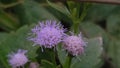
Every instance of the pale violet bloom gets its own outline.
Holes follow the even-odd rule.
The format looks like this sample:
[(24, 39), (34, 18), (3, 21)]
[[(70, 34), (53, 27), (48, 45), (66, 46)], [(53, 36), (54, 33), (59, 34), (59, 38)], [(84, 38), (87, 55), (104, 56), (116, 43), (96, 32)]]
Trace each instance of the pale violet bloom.
[(57, 24), (57, 21), (47, 20), (45, 21), (39, 22), (39, 24), (38, 24), (33, 28), (32, 29), (32, 37), (29, 37), (29, 40), (33, 41), (35, 45), (39, 45), (39, 46), (47, 48), (51, 48), (55, 46), (62, 41), (63, 38), (65, 34), (64, 32), (65, 30), (61, 24), (58, 22)]
[(84, 48), (86, 45), (86, 43), (83, 39), (81, 33), (77, 36), (76, 35), (66, 36), (68, 37), (64, 38), (63, 43), (63, 45), (64, 43), (63, 48), (69, 52), (67, 53), (69, 53), (74, 56), (80, 55), (84, 53)]
[(28, 61), (28, 59), (25, 54), (27, 51), (28, 50), (22, 50), (20, 49), (16, 52), (18, 53), (12, 53), (8, 55), (9, 59), (9, 61), (8, 59), (9, 63), (12, 67), (12, 68), (16, 68), (22, 66), (23, 67)]

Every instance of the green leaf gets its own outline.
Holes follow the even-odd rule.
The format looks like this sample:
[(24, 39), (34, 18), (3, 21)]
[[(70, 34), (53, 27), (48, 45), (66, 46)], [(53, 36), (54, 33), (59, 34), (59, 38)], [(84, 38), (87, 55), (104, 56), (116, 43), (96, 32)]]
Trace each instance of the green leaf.
[(70, 13), (66, 7), (61, 3), (56, 4), (51, 2), (47, 0), (48, 4), (53, 8), (62, 13), (68, 16), (70, 15)]
[(82, 34), (86, 34), (84, 35), (90, 38), (98, 36), (104, 36), (105, 35), (105, 31), (99, 26), (95, 24), (94, 24), (91, 22), (82, 22), (80, 25), (80, 30), (84, 33)]
[(97, 21), (104, 19), (106, 19), (112, 12), (113, 11), (114, 11), (117, 6), (118, 5), (114, 5), (102, 4), (94, 4), (89, 8), (88, 13), (86, 17), (86, 20)]
[(8, 33), (2, 32), (0, 32), (0, 42), (5, 39), (6, 39), (6, 38), (8, 35)]
[(22, 2), (22, 4), (15, 7), (15, 11), (19, 18), (21, 23), (24, 24), (28, 23), (26, 24), (31, 23), (36, 23), (42, 20), (56, 20), (58, 19), (53, 16), (55, 15), (53, 15), (49, 12), (43, 7), (38, 3), (34, 1), (30, 0), (25, 0), (23, 4)]
[[(98, 38), (90, 39), (88, 40), (87, 47), (85, 49), (85, 55), (78, 56), (73, 58), (71, 63), (71, 67), (69, 68), (93, 68), (101, 61), (100, 56), (102, 52), (102, 43), (101, 45), (102, 42), (101, 37), (96, 37)], [(80, 59), (80, 60), (79, 61), (79, 59)]]
[(107, 55), (110, 56), (108, 58), (112, 60), (108, 61), (112, 63), (111, 65), (115, 68), (120, 68), (120, 64), (119, 66), (120, 61), (119, 56), (120, 58), (120, 45), (119, 47), (120, 43), (120, 39), (111, 39), (108, 44), (109, 46), (107, 51)]
[(108, 46), (109, 40), (109, 34), (103, 29), (99, 26), (100, 25), (94, 24), (95, 23), (88, 21), (90, 22), (82, 22), (80, 25), (80, 29), (81, 31), (85, 36), (86, 37), (90, 38), (100, 36), (102, 37), (104, 42), (103, 46), (106, 51), (107, 49), (109, 45)]
[(64, 26), (64, 27), (69, 29), (72, 24), (72, 21), (70, 17), (70, 13), (66, 6), (62, 3), (58, 2), (57, 3), (53, 3), (49, 1), (48, 0), (48, 5), (50, 6), (45, 6), (47, 10), (53, 14), (57, 19), (59, 19)]
[(112, 59), (108, 61), (112, 63), (110, 64), (115, 68), (120, 68), (120, 64), (119, 66), (120, 60), (119, 61), (120, 53), (120, 49), (119, 51), (120, 47), (119, 44), (120, 46), (120, 27), (119, 29), (120, 25), (120, 18), (119, 20), (120, 16), (119, 14), (120, 12), (119, 8), (118, 10), (119, 7), (116, 8), (117, 11), (112, 11), (115, 12), (111, 14), (107, 19), (107, 30), (110, 35), (110, 39), (107, 43), (107, 45), (109, 45), (107, 49), (107, 54), (109, 59)]
[(28, 50), (27, 54), (29, 59), (31, 60), (35, 60), (34, 59), (36, 56), (36, 51), (38, 47), (33, 47), (32, 45), (34, 44), (32, 43), (27, 40), (29, 31), (30, 31), (30, 27), (26, 26), (25, 26), (21, 28), (15, 32), (11, 32), (7, 38), (3, 41), (0, 43), (0, 52), (1, 56), (0, 54), (0, 60), (3, 64), (5, 67), (6, 68), (10, 68), (7, 59), (8, 61), (7, 55), (11, 53), (11, 52), (15, 52), (19, 49), (23, 49)]
[(67, 58), (67, 52), (63, 49), (61, 44), (57, 46), (57, 51), (59, 60), (62, 65), (63, 66)]
[(55, 53), (54, 49), (51, 49), (43, 48), (43, 52), (40, 47), (38, 50), (37, 48), (37, 54), (36, 58), (39, 63), (41, 63), (42, 60), (46, 60), (54, 64), (55, 66), (56, 64)]
[[(120, 25), (120, 15), (116, 14), (114, 14), (110, 15), (107, 19), (107, 31), (113, 36), (117, 38), (120, 38), (120, 33), (119, 35), (120, 31), (120, 27), (119, 29)], [(119, 13), (120, 13), (120, 12), (119, 11)]]
[(43, 68), (57, 68), (54, 66), (55, 65), (50, 62), (46, 60), (42, 60), (41, 63)]
[(6, 13), (2, 10), (0, 10), (0, 27), (4, 29), (5, 30), (9, 31), (10, 30), (15, 30), (19, 27), (19, 23), (17, 22), (15, 18), (13, 18), (10, 14)]
[[(1, 32), (0, 35), (0, 43), (5, 40), (8, 35), (7, 33)], [(4, 68), (2, 61), (0, 61), (0, 68)]]

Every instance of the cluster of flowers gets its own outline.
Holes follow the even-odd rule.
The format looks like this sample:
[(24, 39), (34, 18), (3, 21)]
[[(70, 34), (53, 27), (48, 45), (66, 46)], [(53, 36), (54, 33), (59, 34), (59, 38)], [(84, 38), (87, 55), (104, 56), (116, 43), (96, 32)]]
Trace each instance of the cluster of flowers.
[[(86, 42), (83, 39), (81, 33), (77, 35), (73, 34), (72, 35), (68, 35), (64, 32), (66, 31), (61, 24), (56, 22), (57, 21), (46, 20), (48, 21), (42, 22), (41, 22), (37, 25), (31, 30), (32, 32), (32, 37), (29, 38), (29, 40), (34, 42), (34, 45), (39, 45), (42, 49), (42, 47), (47, 48), (51, 48), (56, 47), (58, 43), (62, 42), (63, 44), (63, 48), (70, 54), (74, 56), (80, 55), (84, 53), (84, 46), (86, 46)], [(26, 56), (25, 55), (26, 51), (22, 50), (17, 50), (19, 51), (15, 54), (10, 55), (9, 64), (10, 62), (11, 66), (15, 67), (22, 66), (27, 62), (28, 62), (28, 60)]]

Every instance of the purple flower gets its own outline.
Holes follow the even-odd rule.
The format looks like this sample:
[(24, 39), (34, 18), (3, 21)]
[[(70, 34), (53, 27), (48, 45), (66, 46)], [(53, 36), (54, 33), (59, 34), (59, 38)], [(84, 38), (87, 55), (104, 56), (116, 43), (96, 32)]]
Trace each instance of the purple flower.
[(9, 64), (13, 67), (11, 68), (16, 68), (21, 66), (25, 66), (23, 65), (28, 62), (28, 59), (25, 54), (27, 51), (28, 50), (23, 50), (19, 49), (17, 53), (13, 53), (8, 55), (9, 59)]
[(59, 23), (56, 22), (56, 21), (52, 21), (48, 20), (44, 22), (39, 22), (39, 24), (35, 26), (32, 30), (32, 36), (34, 36), (28, 39), (32, 41), (35, 43), (36, 46), (37, 44), (46, 48), (52, 48), (53, 47), (62, 41), (63, 36), (64, 38), (65, 32), (64, 34), (65, 29), (63, 29), (63, 26)]
[(63, 48), (69, 52), (67, 53), (69, 53), (74, 56), (80, 55), (84, 53), (84, 48), (86, 45), (86, 43), (83, 39), (81, 33), (77, 36), (74, 35), (68, 36), (63, 40), (64, 45)]

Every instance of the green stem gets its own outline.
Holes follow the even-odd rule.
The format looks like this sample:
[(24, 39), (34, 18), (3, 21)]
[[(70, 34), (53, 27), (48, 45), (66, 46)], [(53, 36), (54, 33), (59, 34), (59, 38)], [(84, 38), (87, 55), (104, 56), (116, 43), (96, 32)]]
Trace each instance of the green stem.
[(54, 51), (54, 59), (53, 64), (54, 62), (55, 67), (57, 67), (56, 59), (58, 55), (57, 54), (57, 50), (55, 46)]
[(79, 30), (79, 22), (77, 21), (73, 21), (73, 26), (72, 24), (71, 30), (76, 34), (78, 34)]
[(72, 56), (68, 55), (66, 59), (65, 64), (64, 63), (63, 68), (70, 68), (70, 67)]

